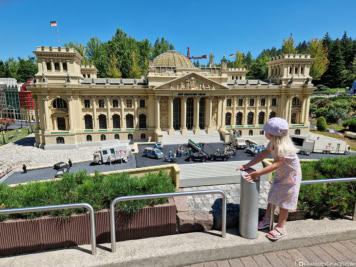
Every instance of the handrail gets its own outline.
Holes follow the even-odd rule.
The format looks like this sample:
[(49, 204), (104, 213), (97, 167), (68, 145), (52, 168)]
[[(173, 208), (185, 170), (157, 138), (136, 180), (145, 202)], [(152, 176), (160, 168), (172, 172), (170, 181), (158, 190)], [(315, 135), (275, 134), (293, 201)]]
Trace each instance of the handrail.
[(111, 251), (116, 253), (116, 243), (115, 220), (115, 214), (114, 209), (117, 202), (132, 200), (154, 199), (181, 196), (203, 195), (208, 194), (221, 194), (223, 199), (222, 204), (222, 237), (225, 238), (226, 236), (226, 195), (224, 191), (220, 190), (202, 190), (200, 191), (174, 192), (174, 193), (151, 194), (145, 195), (127, 196), (119, 197), (115, 198), (111, 203), (110, 208), (110, 221), (111, 243)]
[[(347, 182), (351, 182), (356, 181), (356, 177), (352, 177), (350, 178), (341, 178), (327, 179), (313, 180), (309, 180), (301, 181), (301, 185), (320, 184), (328, 183)], [(270, 210), (269, 225), (269, 229), (272, 230), (273, 228), (274, 219), (274, 215), (275, 205), (271, 204), (270, 205)], [(353, 216), (353, 220), (356, 221), (356, 202), (355, 204), (355, 208)]]
[(32, 212), (46, 211), (57, 210), (65, 209), (78, 208), (85, 208), (89, 211), (90, 217), (91, 242), (92, 254), (92, 255), (96, 255), (96, 236), (95, 225), (94, 210), (90, 204), (86, 203), (75, 203), (75, 204), (53, 205), (49, 206), (45, 206), (31, 207), (25, 208), (5, 209), (1, 209), (0, 211), (0, 215), (3, 214), (14, 214)]

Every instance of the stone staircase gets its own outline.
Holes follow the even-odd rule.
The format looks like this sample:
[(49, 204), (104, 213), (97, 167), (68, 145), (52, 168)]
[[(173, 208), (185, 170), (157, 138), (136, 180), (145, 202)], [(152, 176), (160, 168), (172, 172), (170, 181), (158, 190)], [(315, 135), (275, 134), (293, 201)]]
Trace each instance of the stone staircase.
[(207, 134), (205, 130), (201, 130), (199, 135), (195, 135), (193, 131), (189, 131), (188, 130), (187, 135), (183, 136), (180, 131), (175, 131), (175, 135), (168, 135), (167, 131), (162, 132), (163, 136), (163, 141), (162, 141), (164, 145), (183, 144), (187, 144), (189, 139), (192, 139), (194, 142), (199, 143), (223, 143), (223, 141), (221, 141), (220, 134), (218, 130), (214, 130), (210, 135)]

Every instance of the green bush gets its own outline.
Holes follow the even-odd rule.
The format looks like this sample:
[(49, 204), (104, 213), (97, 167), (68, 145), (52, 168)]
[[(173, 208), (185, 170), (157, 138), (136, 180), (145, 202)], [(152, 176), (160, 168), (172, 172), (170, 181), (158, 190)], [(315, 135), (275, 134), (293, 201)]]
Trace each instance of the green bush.
[(316, 113), (316, 117), (326, 117), (328, 114), (328, 108), (324, 107), (320, 108), (318, 108), (315, 113)]
[[(113, 199), (120, 196), (150, 194), (174, 192), (175, 188), (170, 177), (162, 172), (155, 174), (150, 173), (142, 177), (131, 177), (126, 173), (103, 175), (96, 172), (94, 176), (90, 176), (82, 171), (75, 173), (66, 173), (61, 180), (48, 182), (35, 182), (24, 185), (20, 185), (12, 188), (4, 184), (0, 184), (0, 206), (10, 209), (17, 208), (65, 204), (86, 202), (93, 206), (95, 211), (110, 208), (110, 204)], [(54, 211), (29, 213), (0, 216), (0, 221), (10, 218), (33, 218), (45, 215), (60, 216), (68, 216), (72, 214), (86, 212), (86, 209), (70, 209)], [(159, 204), (167, 202), (167, 199), (154, 199), (152, 200), (147, 200), (120, 202), (116, 206), (123, 212), (128, 213), (132, 213), (145, 206)]]
[(327, 129), (327, 125), (326, 121), (324, 117), (320, 117), (319, 119), (318, 117), (317, 123), (317, 127), (318, 131), (326, 131)]
[(343, 123), (344, 128), (345, 127), (349, 127), (349, 130), (353, 132), (356, 132), (356, 118), (352, 118), (348, 120)]
[[(298, 204), (298, 208), (307, 212), (307, 215), (313, 218), (334, 217), (342, 217), (346, 215), (353, 215), (354, 207), (356, 200), (356, 182), (346, 182), (344, 183), (316, 184), (317, 185), (302, 185), (300, 191)], [(351, 177), (356, 177), (356, 156), (352, 156), (345, 158), (327, 158), (312, 162), (306, 162), (302, 163), (302, 168), (303, 180), (310, 180), (327, 179)]]

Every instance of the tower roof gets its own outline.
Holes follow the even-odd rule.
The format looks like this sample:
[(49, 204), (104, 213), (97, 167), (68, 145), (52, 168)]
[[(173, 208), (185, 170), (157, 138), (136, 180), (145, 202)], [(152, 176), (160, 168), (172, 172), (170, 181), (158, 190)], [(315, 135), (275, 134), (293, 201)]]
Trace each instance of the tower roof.
[(153, 66), (158, 67), (177, 67), (190, 68), (194, 68), (194, 66), (190, 60), (187, 57), (180, 53), (173, 50), (170, 50), (166, 52), (161, 54), (155, 58), (153, 62)]

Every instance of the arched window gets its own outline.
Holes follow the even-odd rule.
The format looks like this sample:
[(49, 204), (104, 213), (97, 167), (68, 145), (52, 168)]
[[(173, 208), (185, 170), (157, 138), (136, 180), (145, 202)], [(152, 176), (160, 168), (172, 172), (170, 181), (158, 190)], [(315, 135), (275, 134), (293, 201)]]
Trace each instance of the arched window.
[(259, 115), (258, 122), (260, 125), (264, 124), (265, 114), (264, 112), (260, 112)]
[(146, 139), (146, 134), (144, 133), (141, 134), (141, 139), (144, 140)]
[(59, 144), (64, 144), (65, 142), (63, 137), (57, 137), (56, 139), (56, 143)]
[(85, 129), (93, 129), (93, 125), (92, 116), (90, 115), (86, 115), (84, 116), (85, 124)]
[(131, 114), (127, 114), (126, 117), (126, 128), (134, 128), (133, 121), (133, 115)]
[(300, 135), (301, 133), (300, 129), (296, 129), (295, 132), (296, 135)]
[(240, 130), (238, 130), (238, 135), (241, 136), (242, 136), (242, 131)]
[(272, 111), (269, 116), (269, 119), (272, 119), (270, 118), (276, 117), (276, 113), (273, 111)]
[(225, 125), (231, 125), (231, 113), (229, 112), (227, 112), (225, 118)]
[(297, 114), (296, 113), (292, 113), (291, 118), (291, 122), (292, 124), (296, 124), (297, 123), (296, 120)]
[(66, 123), (65, 118), (61, 117), (57, 117), (57, 126), (58, 130), (66, 130)]
[(106, 138), (105, 134), (102, 134), (101, 137), (101, 141), (105, 141), (106, 139)]
[(139, 128), (141, 129), (145, 129), (147, 128), (146, 121), (146, 115), (144, 114), (140, 114), (139, 117)]
[(59, 63), (55, 62), (57, 63), (54, 63), (55, 71), (59, 71), (60, 70)]
[(67, 103), (64, 99), (60, 98), (55, 98), (57, 99), (53, 100), (52, 104), (53, 108), (67, 108)]
[(243, 112), (242, 114), (242, 112), (238, 112), (236, 115), (236, 125), (242, 125)]
[(87, 142), (91, 142), (92, 140), (92, 136), (91, 135), (87, 135), (86, 138)]
[(264, 131), (262, 129), (260, 132), (260, 135), (264, 135)]
[(254, 117), (254, 113), (253, 112), (249, 112), (248, 114), (247, 123), (249, 125), (253, 125)]
[(249, 130), (249, 136), (253, 136), (253, 130)]
[(106, 116), (102, 114), (100, 115), (99, 116), (99, 128), (102, 129), (107, 129), (107, 125)]
[(119, 134), (115, 134), (114, 139), (120, 140), (118, 139), (120, 139)]
[(128, 140), (131, 140), (129, 141), (133, 140), (133, 135), (132, 134), (128, 134)]
[(121, 128), (120, 125), (120, 115), (116, 114), (115, 113), (112, 117), (113, 123), (113, 128)]
[(300, 104), (299, 98), (298, 97), (294, 97), (292, 100), (292, 106), (299, 106)]

